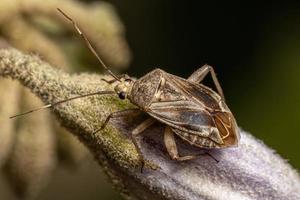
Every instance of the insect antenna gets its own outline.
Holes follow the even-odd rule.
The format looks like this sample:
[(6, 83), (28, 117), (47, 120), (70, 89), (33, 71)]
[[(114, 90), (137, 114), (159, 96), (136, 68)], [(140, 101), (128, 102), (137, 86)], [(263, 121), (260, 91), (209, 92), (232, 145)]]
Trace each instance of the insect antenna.
[(73, 24), (73, 26), (79, 35), (82, 37), (90, 51), (93, 53), (105, 70), (113, 77), (117, 80), (120, 81), (120, 80), (105, 64), (96, 51), (93, 47), (90, 42), (86, 36), (81, 30), (78, 26), (76, 22), (69, 16), (63, 11), (59, 8), (56, 9), (67, 19)]
[(18, 117), (29, 114), (30, 113), (44, 109), (56, 106), (57, 105), (70, 101), (75, 99), (91, 96), (96, 95), (111, 94), (115, 94), (115, 92), (113, 91), (99, 91), (97, 92), (91, 93), (77, 96), (66, 99), (52, 103), (53, 104), (48, 104), (41, 107), (30, 110), (23, 113), (18, 114), (10, 117), (10, 119)]

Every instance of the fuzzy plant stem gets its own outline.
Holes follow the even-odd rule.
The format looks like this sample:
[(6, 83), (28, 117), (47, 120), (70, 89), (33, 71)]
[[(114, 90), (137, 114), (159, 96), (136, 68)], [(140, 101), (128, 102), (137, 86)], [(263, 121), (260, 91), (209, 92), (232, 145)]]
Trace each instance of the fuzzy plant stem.
[[(239, 147), (210, 151), (209, 153), (220, 161), (216, 162), (211, 156), (203, 155), (194, 160), (186, 162), (178, 162), (170, 159), (164, 147), (162, 133), (164, 127), (160, 124), (155, 124), (145, 131), (140, 137), (139, 143), (142, 149), (143, 155), (149, 161), (141, 174), (139, 158), (133, 144), (130, 139), (130, 131), (141, 121), (143, 116), (133, 120), (128, 117), (112, 120), (104, 130), (93, 134), (103, 123), (108, 114), (115, 111), (134, 107), (127, 101), (121, 101), (115, 96), (104, 95), (83, 98), (75, 100), (56, 106), (52, 109), (59, 121), (82, 141), (94, 155), (96, 159), (125, 198), (130, 199), (180, 199), (184, 200), (211, 199), (219, 200), (224, 199), (274, 199), (295, 200), (300, 199), (300, 181), (298, 173), (283, 159), (263, 143), (249, 134), (241, 130), (241, 138)], [(47, 104), (78, 95), (105, 90), (112, 90), (113, 88), (100, 79), (105, 76), (89, 74), (70, 75), (52, 67), (35, 56), (25, 55), (16, 50), (0, 50), (0, 76), (16, 79), (38, 96)], [(199, 150), (188, 145), (178, 139), (177, 142), (181, 155), (193, 153), (199, 153)], [(155, 165), (158, 169), (153, 169)]]

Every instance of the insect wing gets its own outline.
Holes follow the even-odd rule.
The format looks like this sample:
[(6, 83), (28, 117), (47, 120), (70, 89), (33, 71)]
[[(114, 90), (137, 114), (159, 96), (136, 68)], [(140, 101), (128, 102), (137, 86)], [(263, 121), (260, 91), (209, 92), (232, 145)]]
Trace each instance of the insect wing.
[[(154, 100), (149, 107), (148, 113), (153, 117), (162, 122), (170, 126), (174, 129), (177, 129), (184, 133), (188, 133), (197, 136), (209, 138), (215, 142), (219, 143), (222, 147), (231, 146), (237, 144), (238, 134), (235, 121), (230, 111), (219, 95), (210, 89), (202, 85), (188, 81), (179, 77), (168, 74), (165, 77), (165, 85), (161, 86), (157, 92), (161, 95), (158, 100)], [(231, 140), (224, 140), (228, 138)]]
[(192, 102), (188, 101), (181, 100), (177, 101), (173, 101), (157, 102), (151, 104), (149, 114), (160, 121), (170, 126), (181, 130), (187, 132), (195, 134), (199, 134), (199, 133), (203, 136), (209, 136), (207, 135), (202, 135), (201, 132), (204, 127), (214, 126), (213, 120), (208, 112), (203, 109)]
[(237, 145), (240, 138), (240, 137), (237, 125), (233, 116), (232, 113), (224, 112), (216, 112), (218, 113), (214, 113), (214, 118), (215, 124), (221, 134), (222, 137), (224, 142), (224, 146), (235, 146)]
[(225, 111), (229, 110), (225, 104), (224, 102), (222, 105), (222, 100), (220, 96), (215, 92), (209, 88), (201, 84), (196, 83), (188, 81), (188, 80), (169, 74), (168, 75), (168, 81), (175, 87), (179, 89), (181, 93), (185, 95), (188, 99), (195, 102), (203, 107), (207, 110), (212, 111), (216, 111), (220, 110), (221, 111)]

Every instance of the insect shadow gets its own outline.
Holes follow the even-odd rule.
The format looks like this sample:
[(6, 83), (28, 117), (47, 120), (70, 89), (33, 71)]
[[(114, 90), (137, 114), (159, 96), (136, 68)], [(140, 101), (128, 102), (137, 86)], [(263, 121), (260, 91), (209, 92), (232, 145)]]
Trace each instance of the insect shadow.
[[(167, 151), (172, 160), (185, 161), (193, 159), (198, 155), (187, 155), (181, 156), (178, 151), (174, 136), (175, 134), (192, 146), (208, 149), (224, 148), (238, 145), (239, 137), (239, 131), (234, 116), (226, 105), (224, 95), (221, 87), (213, 68), (208, 65), (204, 65), (193, 73), (186, 79), (170, 74), (160, 69), (156, 69), (150, 72), (138, 79), (134, 79), (125, 74), (118, 76), (113, 73), (105, 64), (92, 46), (88, 39), (78, 26), (75, 21), (64, 12), (58, 8), (59, 12), (72, 23), (76, 31), (83, 39), (92, 53), (94, 54), (103, 67), (113, 78), (112, 80), (103, 80), (110, 84), (116, 83), (113, 91), (101, 91), (77, 96), (40, 107), (11, 117), (12, 118), (30, 113), (41, 109), (53, 107), (59, 104), (76, 99), (94, 95), (110, 95), (117, 94), (121, 100), (128, 99), (133, 104), (137, 106), (137, 108), (123, 110), (112, 113), (108, 116), (101, 127), (93, 132), (95, 133), (105, 128), (110, 119), (133, 115), (142, 112), (147, 113), (148, 118), (143, 121), (132, 130), (131, 135), (132, 140), (140, 157), (142, 168), (145, 160), (137, 140), (137, 136), (157, 121), (164, 125), (164, 143)], [(209, 73), (217, 90), (215, 91), (200, 83)]]

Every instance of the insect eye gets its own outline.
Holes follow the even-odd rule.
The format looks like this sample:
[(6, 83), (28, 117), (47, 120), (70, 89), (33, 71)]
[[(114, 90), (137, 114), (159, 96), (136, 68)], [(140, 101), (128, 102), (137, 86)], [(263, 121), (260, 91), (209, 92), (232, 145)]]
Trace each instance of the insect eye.
[(123, 100), (126, 98), (126, 93), (124, 92), (120, 92), (119, 94), (119, 98)]

